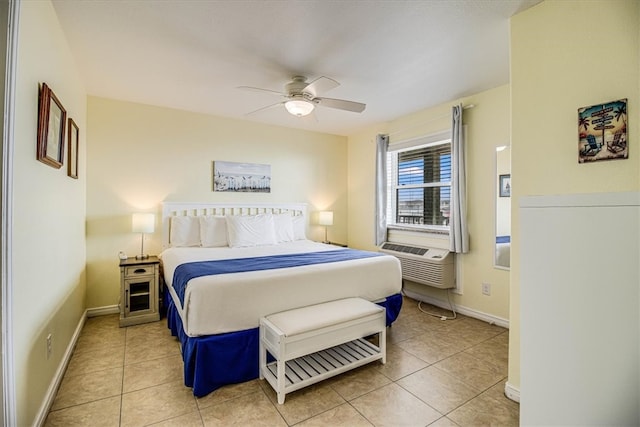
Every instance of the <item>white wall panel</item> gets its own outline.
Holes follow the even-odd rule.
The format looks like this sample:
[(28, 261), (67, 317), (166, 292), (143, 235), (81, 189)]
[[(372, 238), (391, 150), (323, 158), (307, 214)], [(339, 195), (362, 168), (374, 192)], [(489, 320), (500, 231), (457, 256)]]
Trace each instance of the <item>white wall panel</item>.
[(640, 327), (639, 315), (640, 261), (640, 193), (604, 193), (557, 196), (524, 197), (520, 201), (521, 229), (521, 388), (521, 425), (638, 425), (640, 421), (639, 365)]

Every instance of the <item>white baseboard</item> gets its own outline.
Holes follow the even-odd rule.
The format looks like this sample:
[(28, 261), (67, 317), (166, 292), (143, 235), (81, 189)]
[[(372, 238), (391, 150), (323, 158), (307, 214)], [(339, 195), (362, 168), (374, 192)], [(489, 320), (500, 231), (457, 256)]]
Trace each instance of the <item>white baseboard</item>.
[(520, 390), (512, 385), (507, 381), (505, 385), (505, 395), (510, 399), (516, 402), (520, 403)]
[[(509, 320), (505, 319), (470, 308), (458, 305), (454, 305), (456, 312), (461, 314), (481, 320), (491, 324), (494, 324), (509, 329)], [(448, 302), (440, 299), (411, 291), (405, 288), (402, 293), (408, 297), (446, 309), (450, 309), (451, 308)]]
[(60, 363), (46, 393), (38, 414), (34, 423), (35, 426), (43, 426), (46, 420), (49, 411), (53, 403), (58, 389), (60, 385), (78, 339), (87, 318), (87, 310), (83, 313), (67, 347)]
[(95, 317), (110, 314), (116, 314), (120, 313), (120, 310), (119, 305), (114, 305), (110, 306), (106, 306), (94, 308), (91, 308), (87, 309), (87, 317)]

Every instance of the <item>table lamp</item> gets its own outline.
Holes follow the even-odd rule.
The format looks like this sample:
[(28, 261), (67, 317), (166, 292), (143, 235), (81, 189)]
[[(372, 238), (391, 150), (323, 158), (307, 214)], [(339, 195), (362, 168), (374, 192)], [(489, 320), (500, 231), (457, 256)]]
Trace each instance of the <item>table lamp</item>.
[(333, 225), (333, 211), (321, 211), (319, 212), (318, 221), (319, 225), (321, 225), (325, 226), (325, 238), (323, 243), (329, 243), (328, 239), (327, 238), (327, 226), (329, 226)]

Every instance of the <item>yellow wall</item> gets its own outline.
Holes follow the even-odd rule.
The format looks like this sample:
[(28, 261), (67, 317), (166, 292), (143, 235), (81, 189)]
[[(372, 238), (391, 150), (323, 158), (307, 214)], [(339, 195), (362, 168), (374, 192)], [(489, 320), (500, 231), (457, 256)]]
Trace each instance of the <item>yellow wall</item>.
[[(599, 1), (546, 1), (512, 18), (511, 23), (512, 151), (512, 223), (511, 318), (509, 364), (509, 383), (518, 389), (520, 385), (520, 307), (527, 301), (520, 301), (519, 217), (518, 202), (522, 196), (537, 195), (637, 191), (640, 187), (640, 164), (638, 136), (638, 117), (640, 70), (639, 52), (640, 26), (640, 2), (632, 0), (617, 1), (603, 0)], [(581, 107), (617, 100), (628, 97), (628, 122), (629, 160), (602, 161), (591, 164), (578, 164), (578, 149), (577, 110)], [(544, 315), (544, 307), (540, 307), (540, 316)], [(615, 312), (615, 304), (608, 308)]]
[[(329, 228), (329, 239), (339, 242), (346, 242), (347, 212), (347, 181), (346, 168), (347, 142), (345, 137), (315, 133), (126, 102), (90, 97), (88, 101), (88, 138), (87, 161), (89, 165), (87, 183), (87, 258), (88, 308), (117, 305), (119, 296), (119, 273), (117, 255), (121, 249), (131, 256), (140, 252), (140, 235), (131, 233), (131, 213), (139, 211), (155, 212), (159, 219), (161, 201), (242, 202), (305, 202), (312, 217), (315, 211), (329, 209), (334, 211), (334, 226)], [(213, 193), (212, 188), (212, 164), (214, 160), (271, 164), (272, 189), (270, 194), (242, 193)], [(145, 252), (156, 254), (161, 250), (161, 233), (157, 224), (155, 234), (145, 238)], [(324, 239), (324, 228), (311, 224), (307, 236), (318, 241)]]
[[(455, 303), (479, 312), (507, 320), (509, 315), (509, 271), (495, 269), (493, 265), (495, 234), (495, 146), (509, 144), (509, 86), (505, 85), (461, 100), (464, 105), (474, 104), (475, 108), (464, 110), (462, 123), (467, 126), (467, 175), (468, 215), (470, 235), (470, 252), (460, 257), (463, 295), (452, 294)], [(451, 105), (447, 104), (412, 114), (386, 124), (381, 124), (378, 128), (349, 137), (348, 167), (349, 175), (349, 246), (374, 250), (374, 220), (375, 134), (380, 133), (389, 133), (391, 142), (409, 139), (442, 131), (450, 128)], [(418, 244), (448, 244), (448, 241), (427, 240), (423, 235), (394, 233), (394, 240)], [(446, 291), (426, 288), (425, 293), (435, 298), (446, 301)], [(481, 295), (481, 285), (484, 281), (491, 284), (491, 296)]]
[[(85, 159), (86, 95), (51, 3), (47, 1), (22, 1), (21, 5), (18, 43), (13, 170), (13, 244), (11, 248), (12, 268), (12, 317), (11, 321), (16, 385), (17, 425), (32, 425), (43, 402), (45, 395), (85, 309), (85, 225), (86, 163)], [(62, 169), (55, 169), (36, 160), (36, 135), (38, 115), (38, 85), (43, 81), (49, 85), (80, 129), (79, 180), (67, 177), (66, 158)], [(46, 335), (52, 333), (53, 351), (51, 358), (46, 359)]]

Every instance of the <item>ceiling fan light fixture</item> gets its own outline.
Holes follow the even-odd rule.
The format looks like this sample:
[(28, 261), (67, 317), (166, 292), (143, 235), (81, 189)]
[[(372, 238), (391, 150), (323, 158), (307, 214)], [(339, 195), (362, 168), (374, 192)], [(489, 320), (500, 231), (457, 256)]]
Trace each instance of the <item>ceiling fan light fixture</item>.
[(315, 107), (313, 103), (303, 99), (292, 99), (285, 102), (285, 107), (290, 114), (300, 117), (305, 116), (309, 114), (313, 111)]

